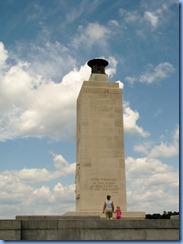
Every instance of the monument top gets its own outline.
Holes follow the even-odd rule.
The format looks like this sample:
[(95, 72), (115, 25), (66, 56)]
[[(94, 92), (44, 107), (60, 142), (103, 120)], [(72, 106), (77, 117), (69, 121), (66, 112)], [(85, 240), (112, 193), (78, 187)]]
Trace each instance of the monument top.
[(105, 68), (108, 64), (108, 61), (103, 59), (93, 59), (87, 62), (88, 66), (90, 66), (92, 70), (92, 73), (103, 74), (105, 74)]

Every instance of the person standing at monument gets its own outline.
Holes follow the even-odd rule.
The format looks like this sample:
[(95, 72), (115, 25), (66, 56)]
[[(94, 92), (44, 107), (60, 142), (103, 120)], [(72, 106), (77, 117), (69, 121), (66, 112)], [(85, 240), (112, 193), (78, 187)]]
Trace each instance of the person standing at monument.
[(104, 211), (107, 219), (112, 219), (114, 210), (114, 205), (112, 199), (111, 201), (111, 196), (109, 195), (107, 195), (107, 200), (104, 202), (103, 211), (104, 214)]
[(116, 211), (116, 219), (121, 219), (121, 210), (119, 206), (117, 206)]

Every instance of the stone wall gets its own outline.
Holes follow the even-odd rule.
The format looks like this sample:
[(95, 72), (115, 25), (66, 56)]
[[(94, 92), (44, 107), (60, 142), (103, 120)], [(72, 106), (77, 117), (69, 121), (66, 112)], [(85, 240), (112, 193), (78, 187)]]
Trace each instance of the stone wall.
[(88, 219), (87, 218), (67, 217), (62, 217), (56, 216), (54, 217), (50, 217), (18, 218), (15, 220), (0, 220), (0, 239), (3, 240), (179, 240), (179, 220), (174, 219), (166, 220), (107, 220), (93, 217)]
[(19, 220), (0, 220), (0, 240), (20, 240), (21, 238), (21, 221)]

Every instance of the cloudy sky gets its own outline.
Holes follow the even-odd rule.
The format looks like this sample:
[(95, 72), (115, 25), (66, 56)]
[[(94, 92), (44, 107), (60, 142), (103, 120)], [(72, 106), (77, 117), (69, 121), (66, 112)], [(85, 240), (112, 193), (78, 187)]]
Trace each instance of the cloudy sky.
[(0, 1), (0, 152), (0, 218), (13, 218), (17, 215), (24, 214), (62, 214), (66, 212), (75, 210), (75, 179), (76, 145), (75, 141), (76, 133), (76, 100), (83, 81), (89, 79), (91, 70), (86, 64), (88, 60), (99, 57), (107, 59), (109, 64), (106, 70), (110, 82), (120, 82), (123, 94), (126, 169), (127, 185), (127, 211), (144, 211), (148, 213), (163, 213), (163, 211), (179, 211), (179, 4), (178, 0), (79, 0), (33, 0), (29, 1), (19, 0)]

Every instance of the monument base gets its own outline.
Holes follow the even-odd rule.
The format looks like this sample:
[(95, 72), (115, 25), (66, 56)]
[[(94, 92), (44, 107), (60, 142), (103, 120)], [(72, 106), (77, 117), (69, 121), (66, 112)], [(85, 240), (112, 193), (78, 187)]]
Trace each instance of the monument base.
[(22, 240), (31, 241), (80, 241), (123, 241), (121, 240), (130, 241), (161, 241), (180, 240), (179, 225), (179, 219), (158, 219), (130, 220), (124, 220), (120, 221), (115, 219), (111, 220), (102, 219), (98, 216), (73, 216), (53, 215), (54, 216), (46, 215), (33, 215), (35, 216), (27, 215), (21, 215), (15, 217), (17, 219), (0, 220), (0, 240), (11, 240), (18, 241)]
[[(138, 220), (145, 219), (146, 215), (146, 213), (144, 212), (130, 212), (126, 211), (128, 212), (122, 212), (122, 219), (125, 220)], [(61, 216), (73, 216), (71, 217), (78, 216), (82, 216), (82, 217), (86, 216), (90, 217), (91, 216), (99, 216), (101, 218), (105, 218), (105, 214), (104, 214), (100, 212), (95, 211), (93, 212), (88, 212), (83, 211), (79, 212), (67, 212)], [(113, 213), (113, 218), (116, 218), (115, 213)]]

